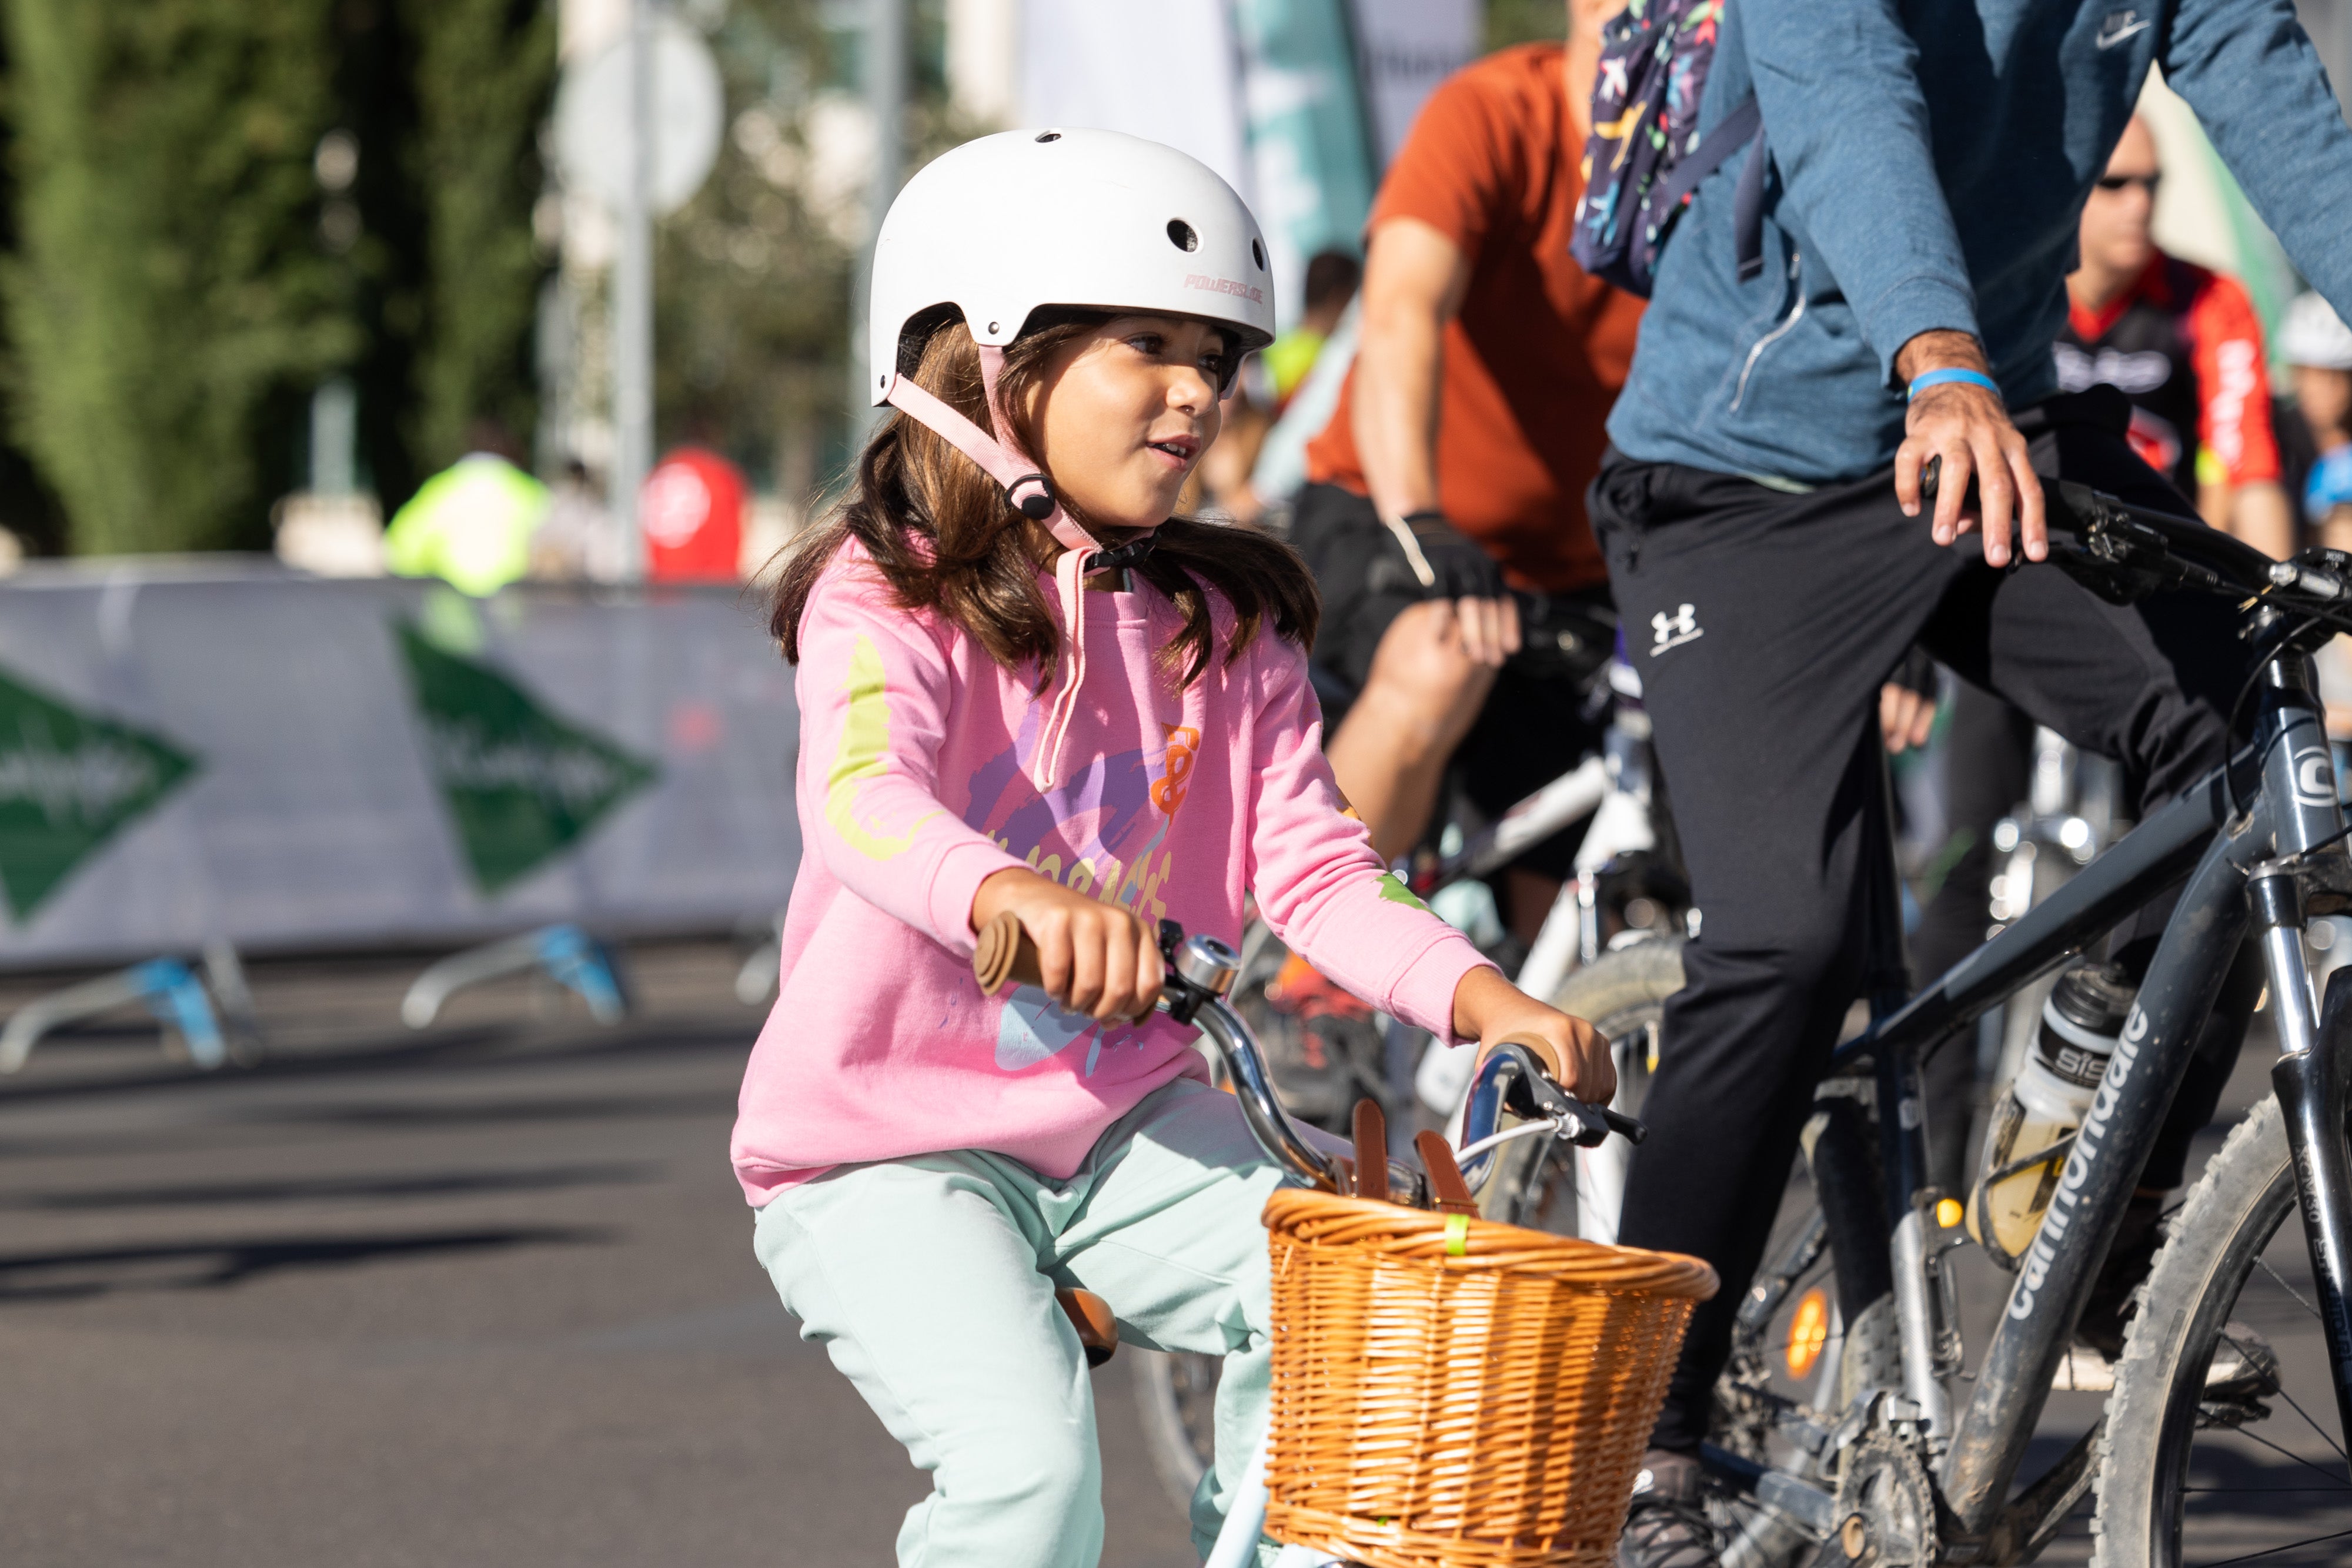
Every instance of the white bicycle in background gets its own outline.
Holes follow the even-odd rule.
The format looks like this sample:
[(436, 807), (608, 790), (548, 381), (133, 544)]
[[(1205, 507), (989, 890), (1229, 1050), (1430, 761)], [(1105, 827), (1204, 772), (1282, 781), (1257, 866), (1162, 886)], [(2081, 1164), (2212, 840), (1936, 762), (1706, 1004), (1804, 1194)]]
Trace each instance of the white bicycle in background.
[[(1521, 988), (1596, 1025), (1612, 1043), (1621, 1087), (1608, 1109), (1636, 1117), (1655, 1054), (1658, 999), (1680, 987), (1682, 942), (1697, 929), (1653, 763), (1638, 674), (1618, 650), (1592, 694), (1610, 712), (1601, 748), (1486, 824), (1449, 823), (1434, 854), (1399, 869), (1409, 888), (1504, 964)], [(1479, 1200), (1484, 1215), (1534, 1228), (1614, 1242), (1631, 1145), (1620, 1138), (1590, 1148), (1554, 1139), (1524, 1138), (1500, 1145)], [(1213, 1409), (1220, 1362), (1215, 1356), (1137, 1352), (1135, 1390), (1148, 1448), (1172, 1500), (1186, 1507), (1213, 1454)], [(1384, 1061), (1358, 1085), (1384, 1103), (1401, 1127), (1415, 1109), (1459, 1148), (1475, 1053), (1444, 1047), (1422, 1032), (1381, 1018)], [(1507, 937), (1483, 877), (1587, 816), (1591, 819), (1573, 860), (1573, 869), (1523, 957)], [(1262, 1028), (1264, 986), (1281, 967), (1287, 951), (1261, 922), (1245, 936), (1234, 992), (1237, 1010)]]

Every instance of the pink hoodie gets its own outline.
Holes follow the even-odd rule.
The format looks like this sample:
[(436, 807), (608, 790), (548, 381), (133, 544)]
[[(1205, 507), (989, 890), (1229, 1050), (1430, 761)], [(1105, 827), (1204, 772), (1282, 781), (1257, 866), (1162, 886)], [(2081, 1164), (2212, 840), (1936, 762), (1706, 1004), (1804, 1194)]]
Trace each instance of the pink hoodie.
[(1057, 787), (1038, 790), (1035, 747), (1049, 705), (949, 621), (900, 609), (854, 544), (832, 564), (809, 599), (801, 630), (797, 802), (804, 851), (782, 933), (780, 993), (745, 1072), (730, 1157), (751, 1204), (834, 1165), (971, 1147), (1012, 1156), (1054, 1180), (1068, 1177), (1108, 1126), (1163, 1083), (1201, 1071), (1192, 1030), (1157, 1014), (1138, 1027), (1065, 1014), (1032, 987), (984, 998), (972, 977), (971, 906), (982, 879), (1024, 864), (1076, 890), (1238, 944), (1246, 890), (1282, 939), (1350, 991), (1450, 1042), (1454, 989), (1484, 958), (1386, 873), (1341, 801), (1320, 750), (1321, 716), (1301, 650), (1267, 630), (1229, 667), (1230, 605), (1212, 596), (1220, 653), (1199, 681), (1180, 690), (1158, 657), (1181, 629), (1181, 612), (1151, 587), (1097, 597), (1084, 622), (1089, 675), (1080, 688)]

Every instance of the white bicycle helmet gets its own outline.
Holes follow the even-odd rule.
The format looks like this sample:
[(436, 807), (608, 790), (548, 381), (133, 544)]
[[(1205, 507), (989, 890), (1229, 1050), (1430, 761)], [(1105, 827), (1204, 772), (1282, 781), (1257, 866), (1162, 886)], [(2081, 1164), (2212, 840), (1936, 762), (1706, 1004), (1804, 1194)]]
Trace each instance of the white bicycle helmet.
[(1234, 331), (1236, 356), (1272, 340), (1274, 311), (1266, 250), (1255, 219), (1234, 190), (1200, 162), (1167, 145), (1105, 130), (1045, 130), (1000, 132), (956, 147), (917, 172), (894, 201), (877, 235), (870, 294), (868, 361), (872, 402), (890, 404), (936, 433), (994, 477), (1021, 513), (1045, 525), (1064, 551), (1054, 567), (1068, 667), (1030, 763), (1040, 789), (1054, 787), (1086, 668), (1084, 572), (1097, 565), (1125, 565), (1146, 541), (1108, 553), (1055, 501), (1045, 476), (1012, 439), (1000, 440), (909, 379), (908, 324), (947, 305), (958, 309), (978, 347), (985, 394), (992, 410), (1004, 352), (1040, 306), (1202, 317)]
[(870, 299), (868, 364), (872, 402), (886, 402), (893, 372), (912, 368), (900, 361), (902, 334), (910, 320), (945, 303), (958, 307), (977, 344), (1002, 349), (1018, 337), (1032, 312), (1045, 305), (1190, 315), (1223, 322), (1237, 333), (1236, 354), (1263, 346), (1273, 338), (1274, 304), (1266, 249), (1257, 223), (1239, 195), (1208, 167), (1172, 147), (1108, 130), (1012, 131), (976, 139), (945, 153), (915, 174), (892, 203), (877, 239)]
[(2338, 371), (2352, 371), (2352, 330), (2320, 295), (2308, 291), (2294, 299), (2288, 309), (2280, 336), (2280, 353), (2290, 364)]

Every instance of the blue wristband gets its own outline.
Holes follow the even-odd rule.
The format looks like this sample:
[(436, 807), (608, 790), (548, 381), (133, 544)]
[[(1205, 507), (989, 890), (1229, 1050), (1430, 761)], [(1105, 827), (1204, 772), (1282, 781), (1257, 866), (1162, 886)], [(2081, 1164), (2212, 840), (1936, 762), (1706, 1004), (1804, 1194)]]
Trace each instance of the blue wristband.
[(1925, 372), (1909, 382), (1906, 399), (1915, 399), (1920, 391), (1945, 384), (1962, 383), (1979, 386), (2000, 395), (2000, 390), (1998, 383), (1988, 375), (1967, 369), (1947, 368)]

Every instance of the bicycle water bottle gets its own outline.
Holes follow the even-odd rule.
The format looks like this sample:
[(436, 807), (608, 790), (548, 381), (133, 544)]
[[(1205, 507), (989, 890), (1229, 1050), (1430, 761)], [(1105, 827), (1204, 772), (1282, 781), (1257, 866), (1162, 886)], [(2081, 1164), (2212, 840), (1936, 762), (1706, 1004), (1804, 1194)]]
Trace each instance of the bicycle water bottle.
[(2033, 1050), (1993, 1109), (1979, 1178), (1968, 1207), (1968, 1231), (1997, 1262), (2013, 1270), (2043, 1221), (2074, 1135), (2092, 1106), (2136, 995), (2118, 967), (2082, 965), (2062, 974), (2045, 1002)]

